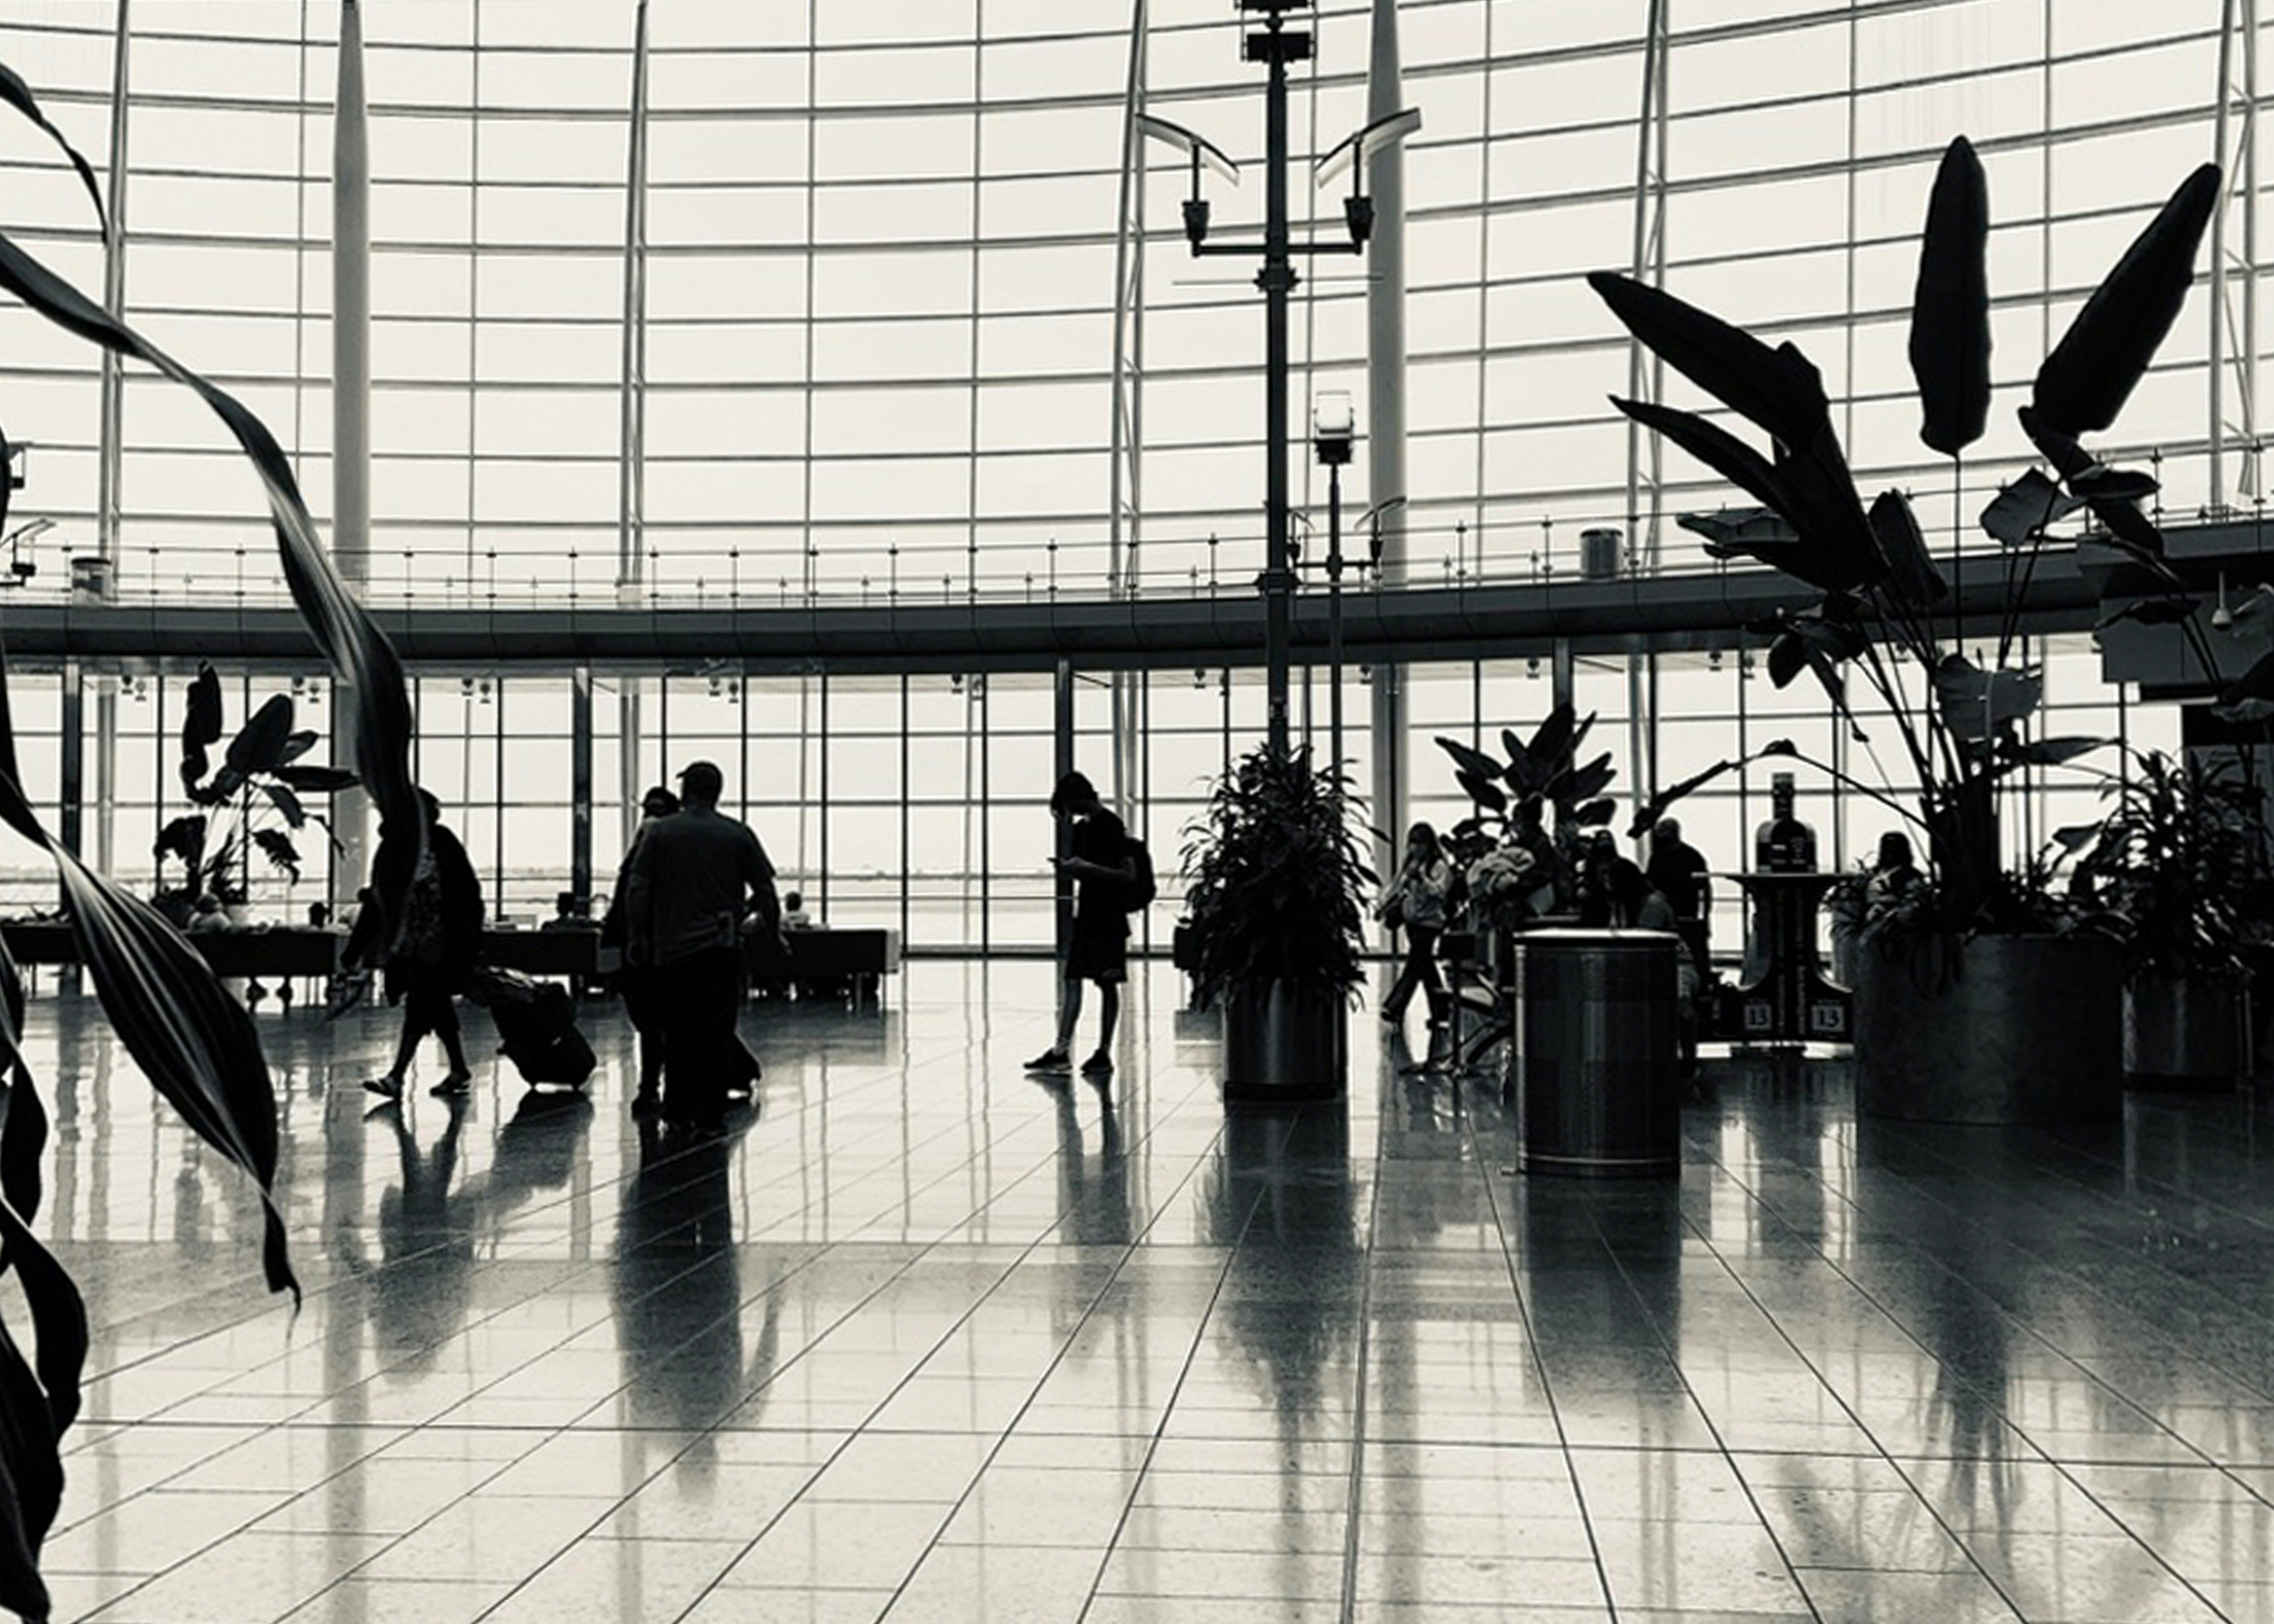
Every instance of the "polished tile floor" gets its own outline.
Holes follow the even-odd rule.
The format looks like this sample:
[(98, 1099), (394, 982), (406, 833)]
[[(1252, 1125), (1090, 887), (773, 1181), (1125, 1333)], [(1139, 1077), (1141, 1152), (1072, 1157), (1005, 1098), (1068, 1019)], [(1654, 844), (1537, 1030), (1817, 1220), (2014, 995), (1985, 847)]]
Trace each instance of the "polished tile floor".
[(1226, 1115), (1206, 1041), (1163, 969), (1134, 990), (1112, 1090), (1038, 1084), (1019, 1064), (1046, 1041), (1051, 982), (1043, 965), (916, 962), (884, 1016), (755, 1010), (747, 1026), (768, 1063), (756, 1116), (708, 1147), (646, 1139), (625, 1113), (630, 1041), (606, 1007), (587, 1020), (604, 1060), (589, 1099), (527, 1097), (506, 1068), (485, 1063), (471, 1101), (377, 1109), (358, 1088), (390, 1040), (388, 1018), (261, 1018), (284, 1102), (283, 1202), (308, 1299), (297, 1319), (258, 1289), (256, 1207), (149, 1095), (87, 1005), (37, 1004), (28, 1046), (59, 1119), (46, 1226), (87, 1286), (96, 1338), (63, 1518), (46, 1554), (62, 1617), (132, 1624), (1034, 1620), (1036, 1624), (1868, 1620), (2274, 1621), (2274, 1147), (2259, 1096), (2135, 1101), (2120, 1132), (2012, 1135), (1858, 1123), (1841, 1064), (1773, 1058), (1711, 1063), (1679, 1183), (1610, 1187), (1514, 1177), (1511, 1123), (1490, 1091), (1406, 1077), (1366, 1015), (1349, 1105), (1282, 1116)]

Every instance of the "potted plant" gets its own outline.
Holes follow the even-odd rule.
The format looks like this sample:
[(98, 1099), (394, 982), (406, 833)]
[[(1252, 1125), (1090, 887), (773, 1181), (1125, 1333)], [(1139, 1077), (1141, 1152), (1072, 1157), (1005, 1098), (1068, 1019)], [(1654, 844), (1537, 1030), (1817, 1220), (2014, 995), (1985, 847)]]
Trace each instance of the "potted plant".
[(2234, 757), (2172, 759), (2158, 752), (2134, 754), (2129, 772), (2108, 789), (2116, 802), (2080, 860), (2079, 871), (2124, 921), (2127, 950), (2124, 1022), (2124, 1064), (2135, 1086), (2197, 1086), (2236, 1084), (2251, 1072), (2249, 983), (2242, 952), (2268, 915), (2268, 867), (2262, 793)]
[(1580, 720), (1567, 702), (1555, 706), (1526, 741), (1510, 728), (1500, 733), (1506, 761), (1456, 739), (1439, 735), (1434, 741), (1455, 763), (1457, 779), (1478, 809), (1447, 832), (1447, 844), (1488, 921), (1505, 926), (1573, 902), (1570, 893), (1586, 831), (1608, 827), (1616, 802), (1602, 793), (1615, 774), (1608, 751), (1582, 764), (1577, 754), (1596, 720), (1594, 713)]
[(1352, 994), (1361, 981), (1366, 895), (1377, 878), (1365, 859), (1368, 838), (1346, 776), (1337, 768), (1314, 766), (1308, 750), (1276, 751), (1267, 745), (1249, 753), (1216, 783), (1207, 807), (1186, 828), (1182, 866), (1188, 883), (1186, 950), (1201, 997), (1219, 996), (1224, 1011), (1224, 1090), (1227, 1099), (1329, 1098), (1342, 1093), (1347, 1067), (1345, 1018)]
[(220, 680), (211, 665), (201, 665), (189, 691), (182, 736), (181, 780), (192, 804), (204, 809), (169, 820), (153, 846), (162, 868), (169, 856), (184, 865), (181, 883), (161, 887), (154, 902), (173, 923), (185, 924), (200, 897), (211, 894), (228, 910), (240, 909), (248, 898), (252, 853), (258, 849), (274, 868), (297, 881), (301, 859), (292, 835), (312, 823), (326, 825), (300, 799), (305, 794), (334, 793), (358, 784), (353, 771), (300, 760), (319, 742), (315, 731), (293, 729), (294, 704), (290, 695), (275, 695), (251, 717), (230, 741), (219, 765), (213, 764), (209, 749), (220, 741), (223, 726)]
[[(1603, 273), (1590, 282), (1638, 340), (1771, 439), (1767, 455), (1717, 422), (1652, 402), (1617, 400), (1621, 411), (1687, 450), (1764, 504), (1763, 524), (1723, 530), (1706, 545), (1714, 556), (1751, 555), (1818, 590), (1816, 604), (1756, 628), (1771, 637), (1766, 665), (1779, 687), (1811, 674), (1852, 737), (1871, 742), (1849, 701), (1849, 681), (1859, 679), (1888, 714), (1894, 775), (1882, 786), (1812, 762), (1835, 781), (1892, 807), (1924, 838), (1930, 877), (1902, 906), (1902, 929), (1867, 927), (1854, 1009), (1859, 1109), (1885, 1115), (1954, 1121), (2082, 1120), (2120, 1109), (2120, 949), (2096, 931), (2081, 929), (2046, 861), (2007, 862), (1999, 803), (2024, 769), (2066, 765), (2105, 741), (2029, 736), (2043, 693), (2043, 670), (2027, 664), (2019, 627), (2029, 582), (2054, 523), (2082, 508), (2097, 523), (2090, 538), (2150, 577), (2165, 595), (2142, 600), (2141, 617), (2181, 621), (2193, 612), (2141, 502), (2157, 488), (2147, 474), (2103, 465), (2081, 440), (2112, 425), (2185, 304), (2202, 236), (2222, 188), (2219, 169), (2205, 164), (2182, 184), (2083, 306), (2038, 371), (2020, 424), (2051, 471), (2030, 470), (1992, 500), (1978, 522), (2006, 550), (1997, 567), (1974, 565), (1962, 601), (1934, 562), (1908, 495), (1891, 489), (1866, 508), (1849, 473), (1818, 372), (1790, 342), (1774, 348), (1655, 288)], [(1928, 447), (1954, 461), (1984, 432), (1991, 402), (1987, 184), (1973, 147), (1961, 137), (1944, 154), (1928, 206), (1909, 344)], [(1728, 762), (1653, 799), (1637, 826), (1709, 777), (1743, 763)]]

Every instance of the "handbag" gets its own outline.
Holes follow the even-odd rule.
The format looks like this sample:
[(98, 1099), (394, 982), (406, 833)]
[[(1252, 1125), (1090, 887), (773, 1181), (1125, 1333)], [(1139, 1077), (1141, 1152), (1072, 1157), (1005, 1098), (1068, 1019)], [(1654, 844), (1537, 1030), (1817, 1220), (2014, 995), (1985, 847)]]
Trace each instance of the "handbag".
[(1390, 898), (1381, 911), (1382, 921), (1392, 931), (1402, 929), (1405, 923), (1405, 917), (1404, 899), (1402, 894)]

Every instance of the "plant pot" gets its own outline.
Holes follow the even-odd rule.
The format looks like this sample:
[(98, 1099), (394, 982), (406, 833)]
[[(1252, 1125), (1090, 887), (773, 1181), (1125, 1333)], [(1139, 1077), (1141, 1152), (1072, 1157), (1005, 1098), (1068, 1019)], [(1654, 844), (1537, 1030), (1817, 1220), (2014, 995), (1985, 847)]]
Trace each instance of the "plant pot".
[(1860, 1114), (1895, 1119), (1956, 1124), (2061, 1125), (2115, 1120), (2122, 1106), (2122, 951), (2110, 940), (2045, 936), (1985, 936), (1971, 939), (1929, 933), (1908, 940), (1891, 955), (1872, 946), (1859, 956), (1853, 1010), (1857, 1109)]
[(2219, 1089), (2234, 1087), (2248, 1079), (2253, 1069), (2248, 980), (2239, 971), (2210, 971), (2180, 978), (2140, 978), (2126, 985), (2124, 999), (2123, 1048), (2125, 1069), (2133, 1087), (2172, 1089)]
[(1344, 1092), (1347, 1067), (1347, 1011), (1339, 991), (1272, 982), (1240, 983), (1227, 989), (1223, 1001), (1224, 1054), (1223, 1092), (1227, 1101), (1293, 1101), (1337, 1098)]

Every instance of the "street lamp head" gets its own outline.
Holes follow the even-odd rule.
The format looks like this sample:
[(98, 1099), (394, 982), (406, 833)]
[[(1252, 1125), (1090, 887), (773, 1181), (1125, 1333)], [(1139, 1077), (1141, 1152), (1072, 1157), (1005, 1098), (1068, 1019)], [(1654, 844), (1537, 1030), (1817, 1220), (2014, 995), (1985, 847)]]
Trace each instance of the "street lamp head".
[(1321, 463), (1332, 468), (1350, 462), (1355, 434), (1355, 418), (1352, 395), (1346, 389), (1319, 390), (1314, 396), (1313, 433), (1314, 449)]
[(1374, 222), (1374, 207), (1371, 199), (1362, 195), (1352, 195), (1344, 199), (1344, 210), (1348, 233), (1353, 246), (1363, 247), (1369, 242)]

